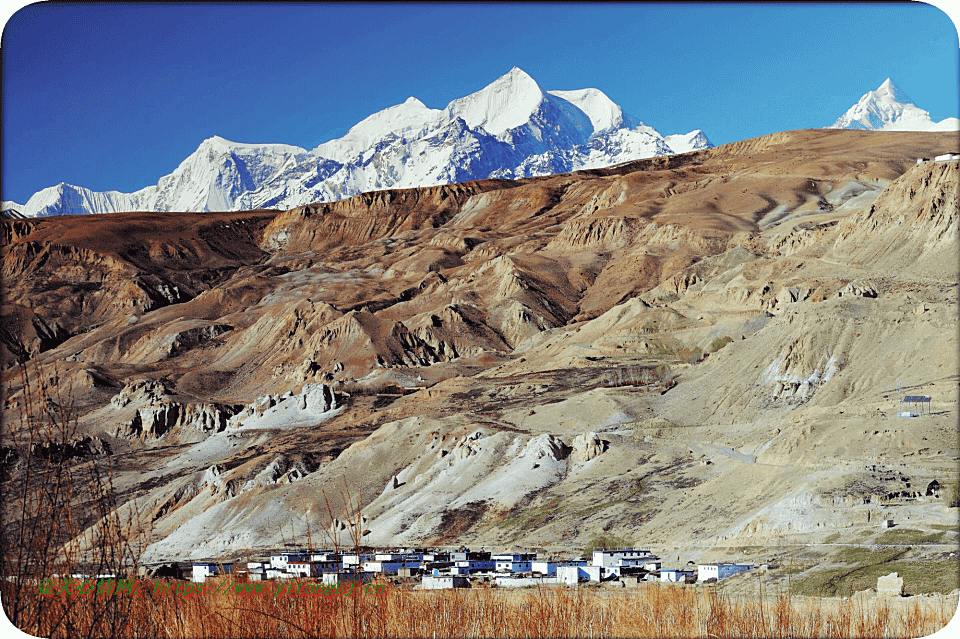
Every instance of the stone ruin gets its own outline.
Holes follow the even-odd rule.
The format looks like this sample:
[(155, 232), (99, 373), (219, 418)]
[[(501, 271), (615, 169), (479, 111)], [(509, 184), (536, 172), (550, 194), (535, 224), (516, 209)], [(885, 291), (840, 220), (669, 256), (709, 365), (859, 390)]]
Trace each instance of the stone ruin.
[(894, 572), (888, 575), (880, 577), (877, 584), (877, 597), (897, 597), (902, 596), (903, 588), (903, 578), (898, 577), (898, 573)]

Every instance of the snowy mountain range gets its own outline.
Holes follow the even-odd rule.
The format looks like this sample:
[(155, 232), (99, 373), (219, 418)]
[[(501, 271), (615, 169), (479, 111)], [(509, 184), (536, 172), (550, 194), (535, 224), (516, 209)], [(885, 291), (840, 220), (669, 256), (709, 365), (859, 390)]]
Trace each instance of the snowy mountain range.
[(960, 129), (960, 121), (956, 118), (947, 118), (936, 124), (930, 117), (928, 112), (919, 108), (887, 78), (876, 91), (871, 91), (867, 93), (829, 128), (840, 129), (852, 129), (882, 131), (955, 131)]
[(239, 144), (216, 136), (206, 140), (170, 174), (161, 178), (157, 184), (132, 193), (98, 192), (64, 183), (36, 192), (25, 205), (3, 201), (3, 209), (14, 208), (27, 217), (141, 211), (215, 211), (266, 208), (287, 209), (307, 203), (340, 200), (364, 191), (427, 186), (487, 178), (520, 178), (607, 166), (631, 160), (708, 148), (712, 145), (702, 131), (664, 136), (631, 116), (599, 90), (543, 91), (532, 77), (516, 67), (480, 91), (451, 102), (443, 109), (431, 109), (414, 97), (365, 118), (341, 138), (321, 144), (311, 151), (284, 144)]

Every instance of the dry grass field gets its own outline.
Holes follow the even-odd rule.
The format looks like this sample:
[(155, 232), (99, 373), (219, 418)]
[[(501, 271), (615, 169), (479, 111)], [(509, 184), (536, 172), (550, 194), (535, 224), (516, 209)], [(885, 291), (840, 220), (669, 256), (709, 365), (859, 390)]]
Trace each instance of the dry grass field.
[[(126, 597), (127, 616), (118, 617), (103, 609), (120, 600), (37, 595), (32, 603), (48, 608), (40, 623), (22, 630), (43, 637), (189, 637), (197, 639), (267, 637), (731, 637), (920, 637), (932, 634), (948, 623), (956, 608), (956, 597), (910, 598), (881, 600), (800, 598), (779, 592), (759, 599), (727, 596), (711, 588), (658, 585), (615, 591), (587, 588), (527, 589), (516, 591), (483, 587), (439, 592), (417, 591), (387, 585), (383, 594), (346, 596), (274, 595), (277, 586), (269, 583), (264, 595), (240, 596), (229, 583), (216, 595), (177, 597), (145, 594)], [(207, 593), (223, 585), (217, 580)]]

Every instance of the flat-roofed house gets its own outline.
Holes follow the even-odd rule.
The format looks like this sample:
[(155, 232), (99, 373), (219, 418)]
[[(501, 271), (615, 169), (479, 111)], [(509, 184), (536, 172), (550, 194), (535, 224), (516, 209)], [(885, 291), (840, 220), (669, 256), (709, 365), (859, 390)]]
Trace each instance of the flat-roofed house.
[(449, 575), (442, 576), (425, 575), (422, 579), (421, 587), (426, 590), (439, 589), (464, 588), (469, 587), (469, 583), (466, 577)]
[(207, 577), (220, 576), (220, 575), (233, 574), (233, 563), (204, 562), (193, 563), (191, 581), (198, 583), (203, 583)]
[(701, 582), (711, 579), (720, 580), (741, 572), (756, 568), (753, 564), (721, 563), (714, 563), (712, 564), (702, 564), (698, 565), (697, 580)]
[(693, 579), (693, 578), (697, 571), (692, 570), (672, 569), (660, 570), (660, 582), (680, 582), (682, 583)]

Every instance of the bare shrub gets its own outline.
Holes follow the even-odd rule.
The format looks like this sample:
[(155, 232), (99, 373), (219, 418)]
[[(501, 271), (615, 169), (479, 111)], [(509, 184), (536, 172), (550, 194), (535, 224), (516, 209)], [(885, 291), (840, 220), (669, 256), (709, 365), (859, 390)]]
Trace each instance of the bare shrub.
[(732, 342), (733, 338), (729, 336), (726, 336), (722, 338), (717, 338), (712, 341), (710, 347), (709, 352), (714, 353), (718, 351), (728, 344)]
[(664, 363), (653, 368), (639, 365), (618, 368), (605, 371), (602, 380), (603, 385), (607, 387), (618, 387), (631, 386), (638, 387), (647, 386), (670, 387), (673, 383), (673, 375), (669, 367)]
[[(135, 508), (118, 509), (111, 460), (108, 454), (76, 457), (67, 453), (77, 450), (77, 418), (70, 387), (63, 387), (57, 374), (44, 378), (40, 364), (35, 360), (19, 363), (19, 380), (22, 388), (17, 422), (5, 425), (5, 458), (2, 497), (2, 551), (0, 569), (4, 578), (0, 587), (5, 613), (14, 625), (36, 636), (121, 636), (133, 601), (117, 591), (119, 579), (135, 579), (143, 536)], [(67, 583), (96, 592), (91, 598), (41, 592), (58, 590)]]

